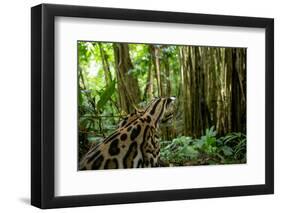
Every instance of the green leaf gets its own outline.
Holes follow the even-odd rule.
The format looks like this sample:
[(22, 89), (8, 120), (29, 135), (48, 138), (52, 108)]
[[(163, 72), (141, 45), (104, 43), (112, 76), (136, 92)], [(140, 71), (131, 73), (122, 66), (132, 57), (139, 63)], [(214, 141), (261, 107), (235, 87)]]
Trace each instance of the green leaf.
[(205, 142), (205, 140), (198, 139), (194, 141), (196, 142), (194, 143), (195, 147), (199, 148), (200, 149), (201, 149)]
[(228, 146), (224, 146), (223, 145), (222, 150), (224, 154), (224, 155), (229, 156), (233, 154), (233, 151), (231, 147)]
[(197, 151), (193, 148), (189, 146), (185, 146), (182, 150), (182, 153), (184, 157), (187, 156), (191, 158), (192, 159), (196, 158), (198, 155), (198, 151)]
[(101, 137), (88, 136), (87, 138), (90, 143), (98, 143), (102, 141), (104, 139)]
[(114, 79), (106, 88), (101, 94), (100, 97), (100, 99), (97, 104), (98, 109), (100, 109), (104, 108), (104, 107), (107, 102), (111, 97), (113, 94), (115, 90), (115, 86), (116, 82)]

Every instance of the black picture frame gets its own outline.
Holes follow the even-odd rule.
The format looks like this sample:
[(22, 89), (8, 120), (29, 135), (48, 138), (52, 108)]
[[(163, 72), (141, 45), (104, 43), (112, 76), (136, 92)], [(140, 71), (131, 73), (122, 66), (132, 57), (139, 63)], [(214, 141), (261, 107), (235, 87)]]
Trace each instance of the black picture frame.
[[(43, 209), (50, 208), (69, 207), (127, 203), (163, 201), (189, 199), (206, 198), (268, 194), (274, 193), (274, 85), (274, 20), (269, 18), (244, 17), (236, 16), (214, 15), (142, 10), (119, 9), (96, 7), (74, 6), (46, 4), (42, 4), (31, 8), (31, 204)], [(266, 97), (265, 116), (265, 184), (257, 185), (235, 186), (216, 187), (210, 188), (185, 189), (121, 193), (65, 196), (56, 197), (54, 194), (55, 185), (54, 156), (55, 107), (54, 62), (55, 57), (54, 50), (54, 21), (57, 16), (69, 17), (92, 18), (119, 20), (127, 20), (151, 22), (192, 24), (206, 25), (229, 26), (256, 28), (264, 28), (266, 33), (265, 62), (265, 91)]]

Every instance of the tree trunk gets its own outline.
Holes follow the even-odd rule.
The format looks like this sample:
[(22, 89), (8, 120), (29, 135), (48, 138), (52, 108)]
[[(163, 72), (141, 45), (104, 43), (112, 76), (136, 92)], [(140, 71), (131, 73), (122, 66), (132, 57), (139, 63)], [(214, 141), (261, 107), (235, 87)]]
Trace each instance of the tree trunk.
[(129, 71), (134, 68), (133, 67), (130, 57), (129, 52), (129, 48), (128, 44), (113, 44), (114, 50), (115, 61), (117, 81), (118, 81), (119, 104), (119, 105), (124, 112), (129, 113), (133, 111), (137, 106), (137, 105), (140, 101), (140, 90), (138, 85), (138, 81)]
[(102, 44), (100, 43), (98, 43), (99, 48), (102, 61), (103, 69), (104, 71), (106, 84), (109, 85), (111, 83), (112, 79), (112, 78), (109, 65), (108, 60), (108, 56), (104, 50)]
[(160, 48), (154, 45), (150, 45), (150, 49), (152, 53), (153, 59), (154, 68), (157, 84), (158, 93), (158, 97), (162, 97), (163, 95), (163, 90), (161, 82), (160, 64)]
[(152, 100), (153, 96), (153, 80), (152, 65), (152, 60), (150, 57), (149, 64), (148, 72), (147, 76), (146, 85), (144, 92), (144, 99), (147, 99), (148, 101)]
[(165, 86), (165, 95), (166, 97), (170, 97), (171, 95), (171, 85), (170, 81), (171, 81), (170, 77), (170, 73), (169, 58), (167, 55), (164, 55), (164, 60), (165, 74), (164, 78)]

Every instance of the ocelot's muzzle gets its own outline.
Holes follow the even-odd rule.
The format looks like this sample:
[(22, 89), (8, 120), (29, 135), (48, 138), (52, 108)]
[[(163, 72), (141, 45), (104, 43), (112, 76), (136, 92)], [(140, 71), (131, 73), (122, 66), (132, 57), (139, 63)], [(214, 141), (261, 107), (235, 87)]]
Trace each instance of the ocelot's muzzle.
[(175, 102), (176, 98), (174, 97), (169, 97), (168, 99), (167, 97), (166, 103), (166, 107), (165, 114), (164, 114), (162, 119), (161, 122), (161, 123), (165, 123), (172, 119), (174, 114), (175, 108)]

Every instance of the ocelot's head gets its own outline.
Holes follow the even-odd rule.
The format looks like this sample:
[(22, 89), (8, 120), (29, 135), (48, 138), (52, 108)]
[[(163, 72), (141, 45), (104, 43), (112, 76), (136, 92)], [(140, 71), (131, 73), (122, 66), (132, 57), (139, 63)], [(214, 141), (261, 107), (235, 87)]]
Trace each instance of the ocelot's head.
[(160, 122), (166, 121), (170, 119), (173, 115), (174, 111), (174, 103), (176, 98), (174, 97), (169, 97), (167, 98), (156, 98), (149, 104), (144, 113), (146, 120), (154, 126), (157, 127)]

